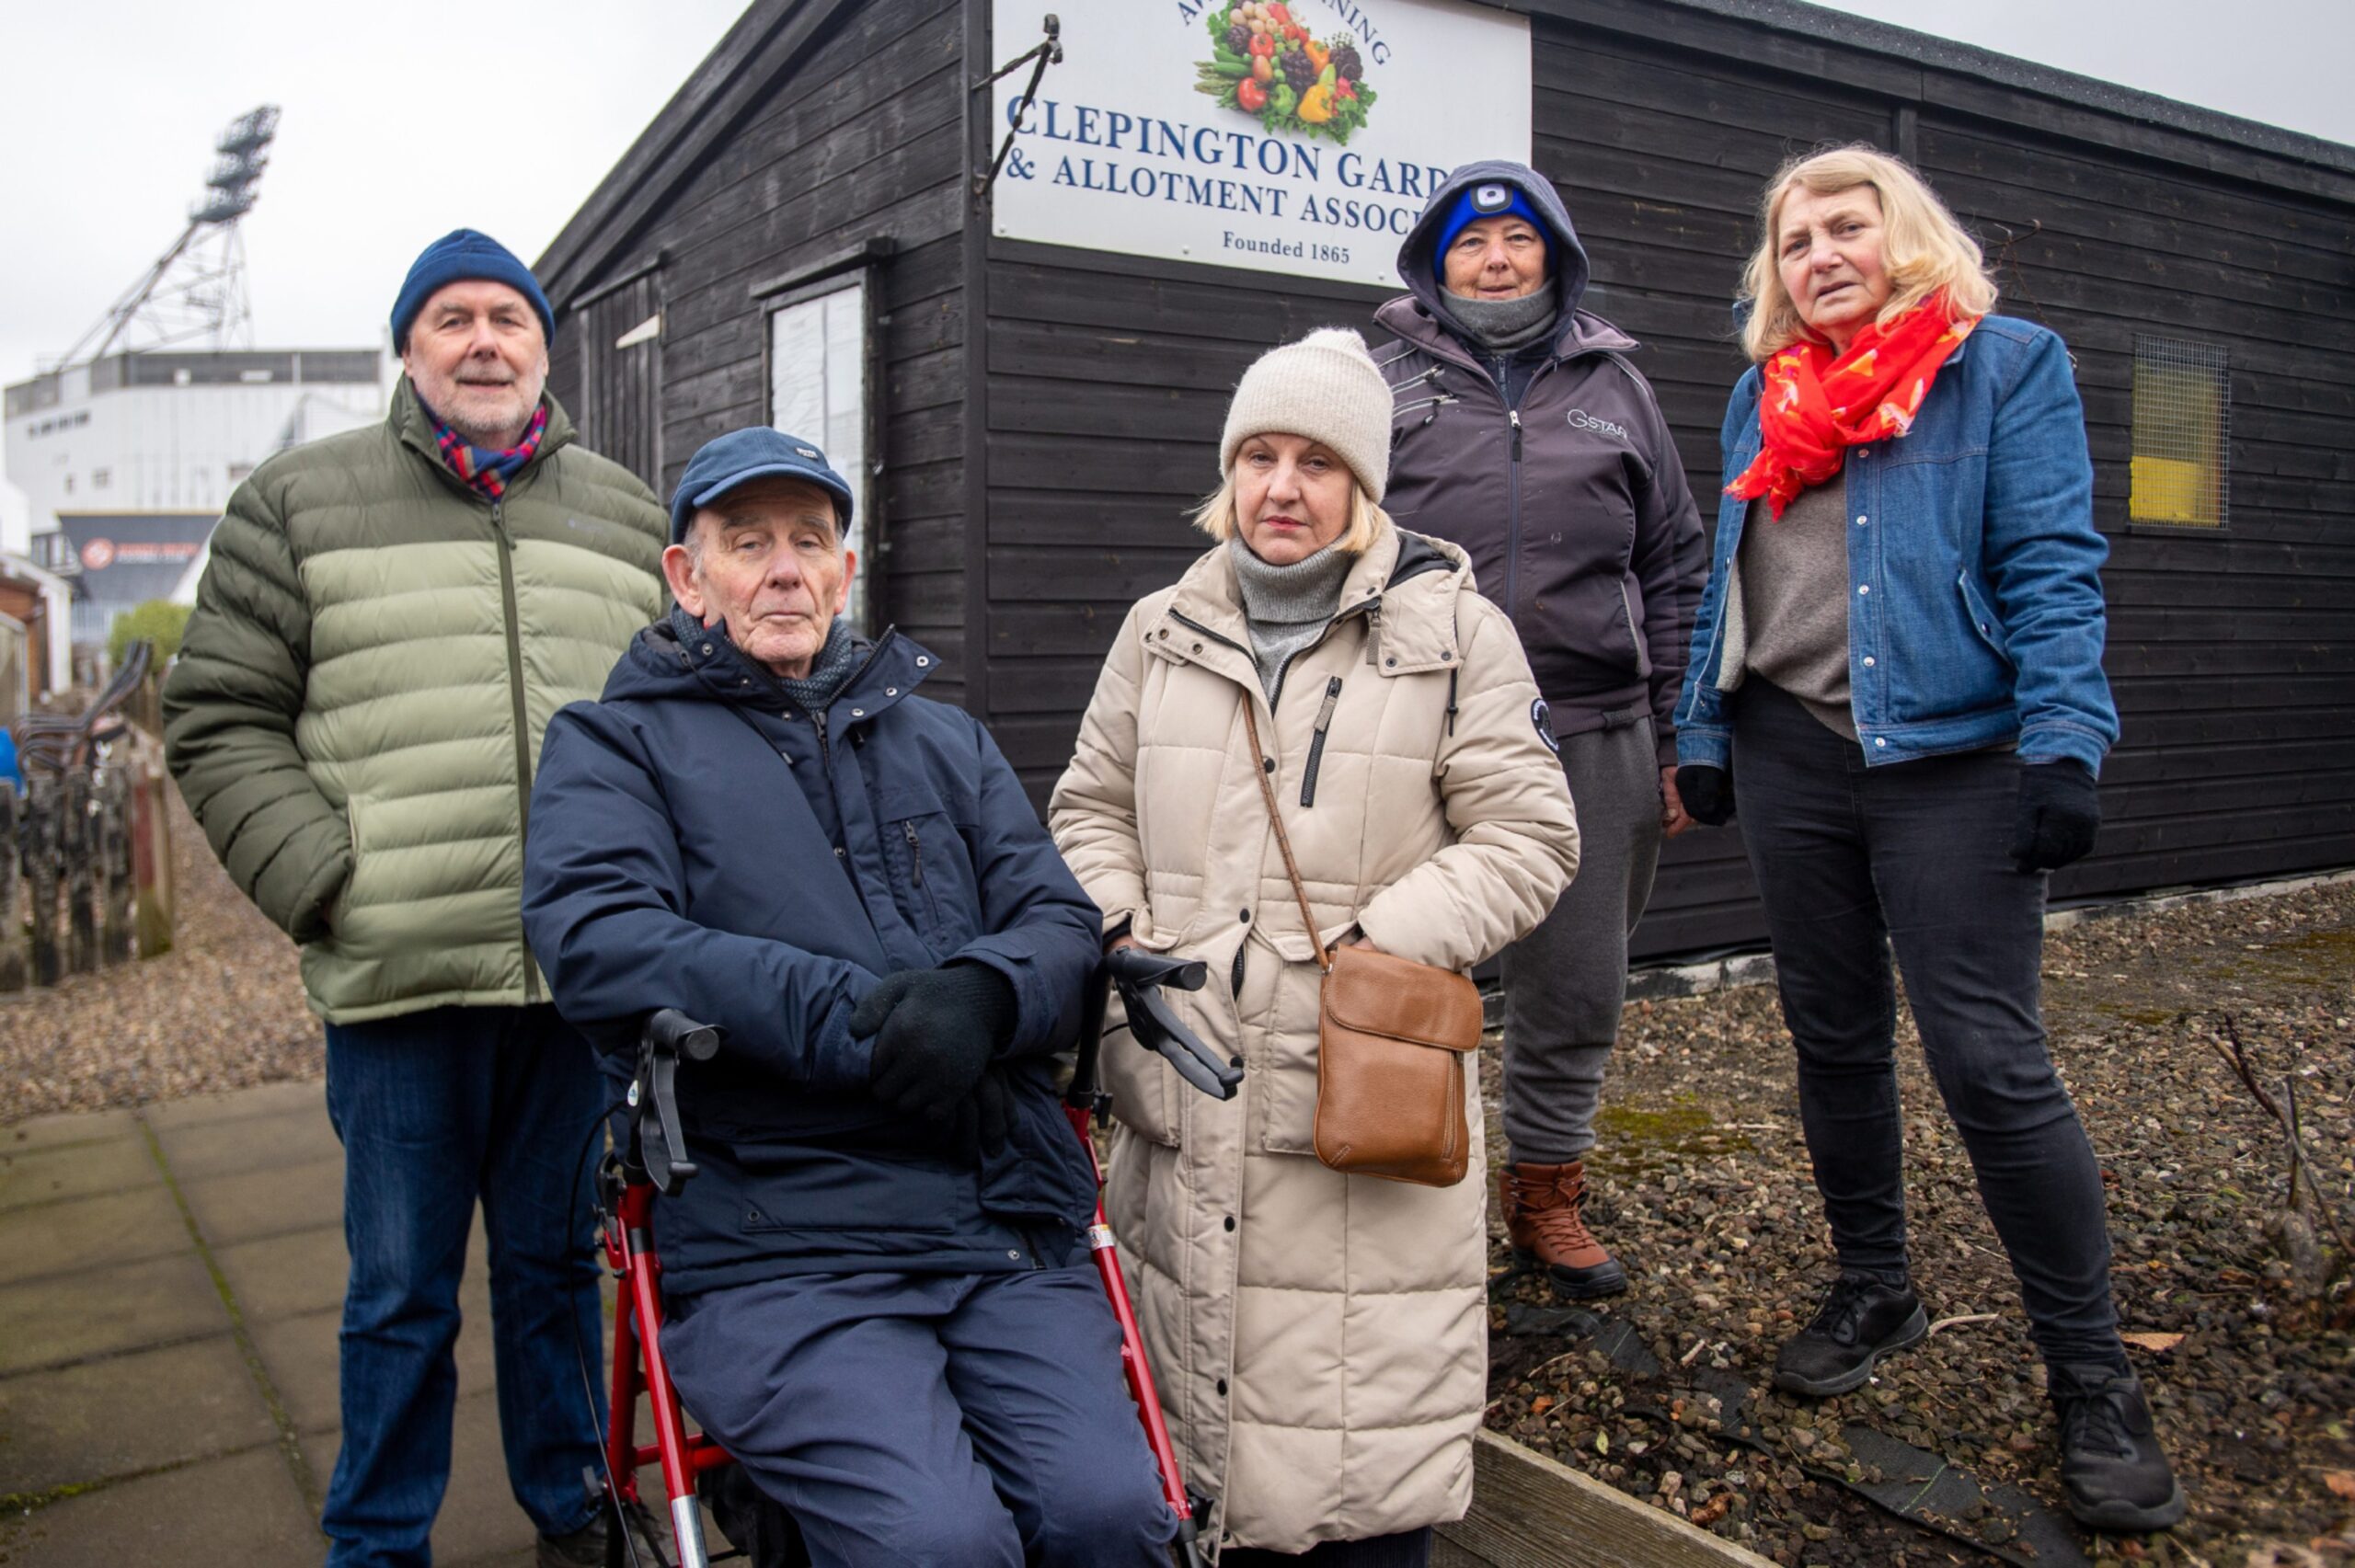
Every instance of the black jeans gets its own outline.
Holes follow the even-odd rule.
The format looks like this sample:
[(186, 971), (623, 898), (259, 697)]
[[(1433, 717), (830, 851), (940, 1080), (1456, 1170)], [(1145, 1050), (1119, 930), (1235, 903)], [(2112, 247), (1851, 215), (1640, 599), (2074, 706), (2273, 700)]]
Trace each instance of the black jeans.
[(2091, 1146), (2049, 1058), (2038, 1001), (2046, 876), (2018, 872), (2007, 854), (2022, 765), (2014, 753), (1984, 750), (1867, 769), (1860, 746), (1826, 727), (1789, 694), (1752, 677), (1734, 703), (1733, 775), (1739, 818), (1767, 917), (1784, 1015), (1798, 1052), (1798, 1085), (1804, 1131), (1837, 1253), (1844, 1268), (1890, 1272), (1907, 1265), (1901, 1117), (1894, 1063), (1895, 1001), (1889, 951), (1893, 944), (1931, 1073), (1971, 1160), (1982, 1196), (2018, 1279), (2034, 1338), (2048, 1362), (2120, 1362), (2102, 1187)]

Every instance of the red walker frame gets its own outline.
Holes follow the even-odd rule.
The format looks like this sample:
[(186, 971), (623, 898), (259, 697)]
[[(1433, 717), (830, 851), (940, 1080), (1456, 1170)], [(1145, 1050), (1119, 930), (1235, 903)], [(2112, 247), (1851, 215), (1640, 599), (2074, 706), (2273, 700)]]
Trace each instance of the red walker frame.
[[(682, 1159), (670, 1080), (675, 1059), (660, 1059), (668, 1047), (649, 1044), (629, 1096), (632, 1128), (629, 1150), (608, 1155), (602, 1171), (599, 1229), (607, 1264), (619, 1285), (615, 1318), (601, 1491), (611, 1488), (609, 1564), (616, 1568), (636, 1554), (624, 1537), (646, 1514), (638, 1482), (638, 1467), (659, 1460), (678, 1554), (676, 1568), (707, 1568), (695, 1478), (735, 1461), (717, 1441), (688, 1428), (660, 1345), (661, 1263), (651, 1240), (651, 1221), (658, 1180), (639, 1153), (640, 1117), (656, 1113), (666, 1136), (661, 1179), (682, 1184), (695, 1169)], [(1202, 1503), (1187, 1491), (1099, 1196), (1087, 1234), (1092, 1258), (1120, 1331), (1122, 1368), (1162, 1483), (1164, 1500), (1179, 1524), (1174, 1548), (1182, 1568), (1209, 1568), (1197, 1537)], [(1094, 1063), (1104, 1012), (1101, 990), (1091, 988), (1079, 1061), (1064, 1108), (1100, 1192), (1104, 1177), (1089, 1130), (1109, 1102), (1095, 1086)], [(649, 1039), (702, 1034), (701, 1057), (717, 1047), (718, 1033), (666, 1012), (649, 1023)], [(654, 1442), (636, 1441), (637, 1397), (649, 1395)], [(1189, 1038), (1182, 1043), (1205, 1061), (1209, 1055)], [(1230, 1094), (1233, 1077), (1219, 1073)]]

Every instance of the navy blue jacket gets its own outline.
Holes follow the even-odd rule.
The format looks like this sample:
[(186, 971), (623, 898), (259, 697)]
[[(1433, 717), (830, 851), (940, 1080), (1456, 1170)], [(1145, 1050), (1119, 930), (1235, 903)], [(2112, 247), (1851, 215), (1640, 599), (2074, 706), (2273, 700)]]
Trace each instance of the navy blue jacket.
[[(718, 1058), (680, 1068), (681, 1115), (699, 1175), (656, 1210), (667, 1288), (688, 1292), (798, 1272), (1012, 1270), (1074, 1262), (1095, 1204), (1091, 1173), (1054, 1094), (1049, 1059), (1077, 1020), (1076, 1001), (1099, 956), (1100, 917), (1060, 858), (1009, 765), (979, 723), (962, 711), (913, 695), (937, 661), (909, 640), (887, 632), (823, 713), (807, 714), (723, 635), (676, 613), (639, 635), (596, 703), (568, 705), (549, 724), (532, 805), (523, 892), (525, 931), (562, 1013), (626, 1063), (639, 1014), (668, 1004), (727, 1031)], [(857, 1000), (885, 974), (963, 958), (989, 965), (1013, 983), (1019, 1018), (1002, 1069), (1016, 1085), (1017, 1126), (1005, 1153), (977, 1163), (867, 1093), (872, 1040), (853, 1039), (846, 1024)]]

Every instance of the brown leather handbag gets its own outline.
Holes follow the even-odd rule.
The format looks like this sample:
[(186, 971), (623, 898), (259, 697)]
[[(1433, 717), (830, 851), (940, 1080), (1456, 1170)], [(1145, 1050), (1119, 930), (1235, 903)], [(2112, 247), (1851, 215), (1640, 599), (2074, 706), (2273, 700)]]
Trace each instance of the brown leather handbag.
[(1460, 1183), (1469, 1167), (1470, 1139), (1465, 1105), (1466, 1062), (1480, 1043), (1484, 1019), (1476, 987), (1464, 975), (1363, 947), (1327, 948), (1320, 938), (1276, 800), (1252, 708), (1246, 702), (1245, 715), (1265, 804), (1321, 971), (1317, 1092), (1312, 1143), (1319, 1162), (1335, 1171), (1438, 1187)]

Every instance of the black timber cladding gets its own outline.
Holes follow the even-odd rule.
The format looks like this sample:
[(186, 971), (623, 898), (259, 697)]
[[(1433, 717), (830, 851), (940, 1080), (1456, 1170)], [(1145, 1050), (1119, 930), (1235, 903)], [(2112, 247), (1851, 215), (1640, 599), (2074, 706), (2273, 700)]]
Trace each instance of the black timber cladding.
[[(1786, 155), (1825, 141), (1865, 139), (1915, 159), (1994, 260), (2006, 311), (2053, 326), (2074, 349), (2097, 470), (2097, 522), (2111, 542), (2109, 669), (2127, 729), (2105, 773), (2102, 853), (2055, 880), (2060, 898), (2355, 864), (2355, 151), (1785, 0), (1531, 0), (1536, 165), (1558, 185), (1593, 258), (1592, 307), (1635, 334), (1698, 494), (1714, 493), (1724, 398), (1742, 369), (1729, 309), (1763, 179)], [(1327, 322), (1368, 328), (1379, 290), (994, 239), (961, 181), (989, 151), (988, 124), (960, 89), (1032, 39), (989, 40), (986, 0), (859, 6), (763, 4), (748, 15), (557, 244), (560, 302), (660, 249), (665, 309), (660, 430), (667, 479), (710, 433), (764, 418), (759, 317), (743, 283), (880, 236), (897, 246), (880, 268), (889, 394), (880, 440), (890, 553), (885, 612), (942, 653), (959, 681), (928, 688), (982, 713), (1039, 801), (1063, 765), (1103, 652), (1132, 600), (1171, 580), (1203, 544), (1183, 515), (1215, 481), (1215, 445), (1229, 387), (1257, 352)], [(2142, 333), (2221, 346), (2232, 367), (2231, 527), (2208, 538), (2128, 523), (2133, 339)], [(1671, 847), (1636, 950), (1648, 956), (1759, 940), (1763, 932), (1736, 831), (1693, 833)]]
[[(729, 429), (767, 422), (765, 298), (776, 280), (888, 240), (890, 264), (873, 269), (870, 309), (880, 340), (880, 481), (871, 519), (869, 572), (890, 617), (945, 660), (926, 693), (954, 703), (963, 700), (962, 302), (961, 15), (954, 0), (759, 5), (749, 10), (554, 244), (537, 271), (562, 313), (550, 387), (580, 421), (585, 441), (631, 464), (664, 496), (698, 445)], [(644, 347), (661, 383), (652, 430), (631, 427), (635, 383), (592, 375), (615, 337), (660, 309), (660, 338)]]

